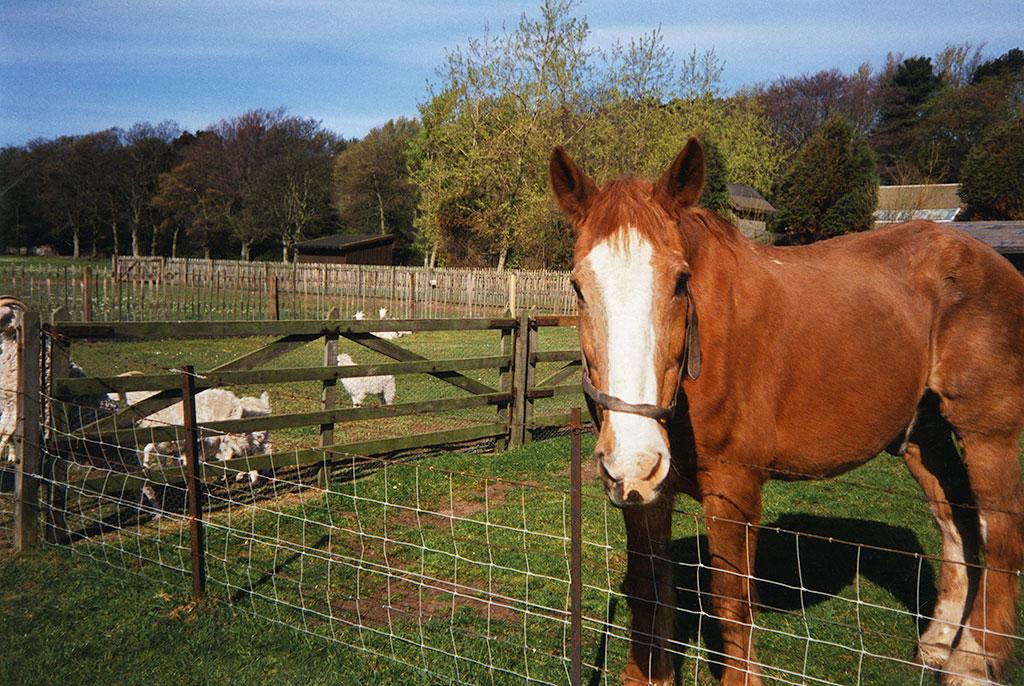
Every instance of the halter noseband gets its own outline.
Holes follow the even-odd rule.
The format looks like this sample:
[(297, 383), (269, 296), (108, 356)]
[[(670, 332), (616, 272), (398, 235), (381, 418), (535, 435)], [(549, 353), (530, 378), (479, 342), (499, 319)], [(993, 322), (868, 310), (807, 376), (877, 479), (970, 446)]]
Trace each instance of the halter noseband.
[(601, 406), (607, 410), (634, 414), (666, 422), (674, 417), (679, 392), (682, 384), (684, 369), (691, 379), (697, 379), (701, 365), (701, 353), (699, 344), (698, 321), (694, 299), (688, 281), (685, 288), (689, 309), (687, 318), (683, 352), (676, 379), (676, 386), (672, 402), (668, 407), (643, 403), (631, 403), (601, 391), (594, 386), (590, 379), (589, 366), (585, 352), (581, 350), (582, 384), (594, 428), (600, 430), (600, 423), (595, 406)]

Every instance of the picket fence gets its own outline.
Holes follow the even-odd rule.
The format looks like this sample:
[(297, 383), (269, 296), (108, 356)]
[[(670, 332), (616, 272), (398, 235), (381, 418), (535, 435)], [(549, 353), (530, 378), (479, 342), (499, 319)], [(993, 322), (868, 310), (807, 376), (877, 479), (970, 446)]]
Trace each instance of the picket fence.
[(0, 290), (17, 296), (34, 309), (47, 312), (63, 306), (75, 321), (98, 321), (321, 319), (336, 307), (347, 318), (362, 310), (375, 319), (380, 308), (387, 308), (390, 318), (421, 318), (498, 316), (506, 311), (561, 315), (575, 313), (575, 298), (566, 272), (468, 269), (436, 269), (419, 267), (359, 265), (259, 263), (219, 260), (115, 256), (107, 267), (0, 260)]

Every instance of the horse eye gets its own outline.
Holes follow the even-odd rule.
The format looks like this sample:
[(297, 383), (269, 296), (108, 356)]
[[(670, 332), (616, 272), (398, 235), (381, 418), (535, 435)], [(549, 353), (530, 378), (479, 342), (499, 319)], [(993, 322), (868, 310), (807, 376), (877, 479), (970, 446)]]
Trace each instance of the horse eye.
[(679, 274), (675, 285), (674, 294), (675, 297), (682, 297), (685, 293), (688, 281), (691, 275), (687, 271)]
[(577, 298), (580, 302), (584, 302), (584, 298), (578, 284), (575, 280), (571, 280), (572, 289), (573, 288)]

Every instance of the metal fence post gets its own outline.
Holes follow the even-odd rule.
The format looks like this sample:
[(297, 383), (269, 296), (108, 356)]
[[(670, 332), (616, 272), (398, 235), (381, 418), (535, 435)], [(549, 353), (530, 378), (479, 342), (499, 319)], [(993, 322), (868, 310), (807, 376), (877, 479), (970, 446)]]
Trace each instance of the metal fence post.
[(570, 571), (570, 635), (571, 645), (570, 668), (570, 686), (582, 686), (582, 587), (582, 496), (581, 439), (582, 427), (580, 407), (573, 407), (570, 415), (571, 451), (571, 548)]
[(195, 602), (201, 601), (205, 593), (205, 546), (200, 497), (201, 486), (198, 461), (199, 455), (196, 426), (194, 370), (190, 364), (181, 370), (181, 379), (186, 458), (187, 499), (191, 546), (192, 597)]
[[(46, 406), (44, 423), (50, 433), (50, 444), (57, 447), (61, 439), (69, 434), (68, 425), (67, 406), (62, 403), (57, 403), (51, 392), (55, 388), (54, 379), (70, 377), (70, 342), (62, 342), (51, 336), (46, 347), (48, 378), (47, 386), (50, 390), (49, 397), (45, 398)], [(57, 542), (61, 535), (68, 531), (66, 520), (67, 492), (66, 488), (68, 469), (66, 465), (60, 471), (56, 471), (56, 454), (43, 461), (44, 472), (48, 485), (48, 511), (46, 541)], [(59, 307), (51, 315), (51, 325), (71, 319), (65, 307)]]
[(23, 316), (18, 349), (20, 358), (19, 362), (18, 387), (15, 391), (18, 417), (17, 429), (18, 435), (15, 441), (15, 484), (14, 541), (15, 552), (19, 552), (36, 547), (39, 537), (39, 490), (41, 470), (40, 421), (39, 403), (40, 387), (40, 318), (38, 312), (26, 311)]

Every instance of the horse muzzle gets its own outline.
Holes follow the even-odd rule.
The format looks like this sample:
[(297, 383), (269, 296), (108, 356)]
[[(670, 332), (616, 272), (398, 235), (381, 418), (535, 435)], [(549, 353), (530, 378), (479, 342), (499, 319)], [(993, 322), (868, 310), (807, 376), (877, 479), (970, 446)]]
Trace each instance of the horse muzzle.
[(668, 476), (670, 464), (670, 456), (667, 448), (652, 446), (636, 451), (603, 451), (600, 439), (593, 455), (601, 478), (604, 483), (608, 497), (612, 504), (620, 508), (648, 506), (657, 501)]

